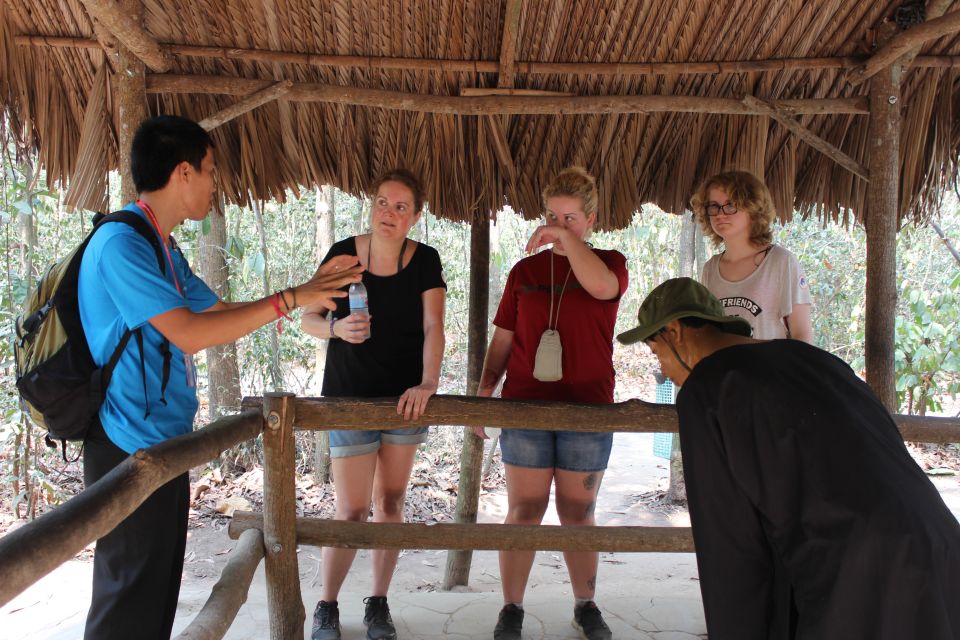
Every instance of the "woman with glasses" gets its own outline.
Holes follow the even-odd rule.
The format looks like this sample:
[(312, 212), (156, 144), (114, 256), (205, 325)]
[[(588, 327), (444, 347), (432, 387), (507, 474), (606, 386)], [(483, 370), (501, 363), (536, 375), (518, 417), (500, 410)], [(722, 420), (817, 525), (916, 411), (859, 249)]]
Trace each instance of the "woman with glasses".
[(765, 184), (752, 174), (744, 171), (729, 171), (712, 176), (702, 184), (691, 199), (691, 205), (697, 220), (715, 246), (724, 245), (724, 250), (710, 259), (704, 266), (701, 281), (723, 304), (728, 313), (745, 318), (753, 328), (753, 337), (760, 339), (792, 338), (812, 343), (813, 337), (810, 312), (811, 298), (806, 278), (796, 257), (786, 249), (772, 243), (771, 225), (776, 215), (771, 195)]
[[(495, 319), (493, 336), (486, 354), (477, 395), (490, 397), (505, 374), (501, 397), (531, 400), (560, 400), (600, 404), (613, 402), (615, 376), (612, 360), (612, 339), (620, 298), (627, 287), (628, 277), (625, 258), (619, 251), (595, 249), (585, 241), (597, 221), (598, 193), (594, 178), (581, 168), (573, 167), (561, 171), (542, 191), (546, 222), (535, 230), (525, 248), (530, 252), (549, 247), (519, 261), (510, 272)], [(540, 524), (550, 502), (551, 486), (555, 486), (556, 508), (561, 525), (595, 525), (594, 511), (601, 482), (611, 452), (613, 433), (506, 429), (501, 437), (508, 501), (507, 524)], [(574, 603), (574, 626), (586, 640), (608, 640), (613, 636), (594, 601), (599, 557), (596, 552), (564, 552)], [(521, 640), (524, 615), (523, 598), (535, 555), (534, 551), (501, 551), (499, 555), (504, 604), (494, 630), (494, 640)], [(478, 436), (486, 437), (481, 427), (474, 429)]]

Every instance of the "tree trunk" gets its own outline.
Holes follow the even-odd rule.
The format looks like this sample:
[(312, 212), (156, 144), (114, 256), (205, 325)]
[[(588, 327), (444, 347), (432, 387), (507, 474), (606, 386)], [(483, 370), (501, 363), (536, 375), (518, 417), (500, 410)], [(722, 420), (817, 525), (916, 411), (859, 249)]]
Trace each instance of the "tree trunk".
[[(682, 225), (680, 239), (679, 274), (682, 277), (696, 278), (696, 271), (698, 235), (698, 227), (691, 211), (685, 211), (682, 217)], [(686, 493), (682, 459), (678, 434), (674, 433), (671, 440), (670, 472), (669, 485), (665, 498), (670, 502), (679, 503), (686, 502)]]
[[(264, 261), (263, 275), (264, 287), (264, 293), (267, 297), (272, 294), (270, 279), (270, 264), (267, 246), (265, 226), (263, 220), (261, 204), (255, 200), (251, 200), (251, 207), (254, 213), (259, 237), (261, 253)], [(270, 355), (269, 376), (274, 390), (282, 389), (282, 376), (279, 363), (279, 340), (278, 331), (272, 325), (268, 325), (271, 354)]]
[[(208, 394), (209, 398), (208, 416), (211, 421), (223, 415), (239, 411), (241, 396), (240, 378), (237, 358), (236, 343), (230, 343), (206, 349), (209, 384)], [(201, 270), (204, 280), (221, 300), (230, 300), (229, 279), (229, 271), (225, 257), (225, 249), (227, 237), (225, 216), (215, 211), (209, 215), (210, 232), (199, 237)]]
[[(317, 191), (316, 202), (316, 264), (320, 264), (334, 242), (335, 236), (335, 188), (331, 185), (326, 185)], [(330, 456), (329, 431), (323, 430), (314, 432), (314, 477), (317, 482), (326, 483), (330, 481)], [(317, 340), (315, 372), (316, 388), (318, 395), (322, 386), (325, 368), (325, 362), (329, 340)]]
[(889, 411), (896, 412), (898, 408), (895, 386), (895, 362), (894, 357), (897, 292), (896, 287), (896, 238), (899, 208), (900, 116), (900, 93), (901, 66), (895, 65), (878, 73), (870, 80), (870, 118), (868, 167), (870, 172), (870, 187), (867, 191), (865, 228), (867, 269), (865, 311), (865, 355), (866, 381)]
[[(474, 221), (471, 227), (470, 276), (469, 295), (469, 335), (468, 342), (467, 395), (475, 395), (479, 384), (487, 343), (489, 287), (490, 239), (490, 221), (485, 218), (479, 221)], [(466, 426), (463, 430), (463, 439), (457, 500), (454, 521), (458, 523), (475, 523), (477, 517), (484, 443)], [(472, 558), (472, 550), (457, 550), (448, 552), (443, 588), (448, 590), (455, 586), (467, 585)]]

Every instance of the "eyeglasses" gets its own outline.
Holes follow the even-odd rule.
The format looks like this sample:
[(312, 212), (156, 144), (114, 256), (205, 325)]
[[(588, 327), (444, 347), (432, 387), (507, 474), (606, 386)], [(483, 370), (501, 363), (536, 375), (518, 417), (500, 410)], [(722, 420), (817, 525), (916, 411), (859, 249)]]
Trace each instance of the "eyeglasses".
[(726, 204), (721, 205), (714, 203), (709, 204), (704, 208), (708, 217), (714, 217), (722, 214), (726, 216), (730, 216), (736, 214), (738, 211), (737, 207), (731, 202), (727, 202)]

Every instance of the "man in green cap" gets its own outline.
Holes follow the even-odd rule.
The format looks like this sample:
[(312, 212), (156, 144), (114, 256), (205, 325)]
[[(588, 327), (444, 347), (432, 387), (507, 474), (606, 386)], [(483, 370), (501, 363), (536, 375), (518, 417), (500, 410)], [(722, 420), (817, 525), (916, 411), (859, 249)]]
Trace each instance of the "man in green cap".
[(840, 358), (796, 340), (755, 341), (745, 320), (725, 315), (721, 303), (702, 285), (686, 277), (661, 283), (641, 304), (637, 327), (617, 336), (622, 343), (646, 342), (660, 362), (664, 374), (682, 387), (677, 397), (682, 455), (709, 640), (767, 640), (773, 638), (844, 640), (960, 639), (960, 525), (908, 452), (889, 413), (872, 392)]

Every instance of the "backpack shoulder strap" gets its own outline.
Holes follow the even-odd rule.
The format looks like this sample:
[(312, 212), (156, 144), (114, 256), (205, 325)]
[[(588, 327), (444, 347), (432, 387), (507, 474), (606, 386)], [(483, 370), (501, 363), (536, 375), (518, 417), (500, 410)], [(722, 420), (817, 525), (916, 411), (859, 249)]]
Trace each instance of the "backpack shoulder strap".
[(158, 235), (150, 224), (143, 218), (134, 212), (123, 209), (104, 216), (97, 215), (94, 219), (95, 229), (109, 222), (120, 222), (126, 224), (131, 227), (140, 235), (149, 242), (154, 249), (159, 267), (162, 274), (166, 274), (166, 263), (164, 259), (163, 250)]
[[(164, 252), (158, 235), (150, 224), (142, 217), (131, 211), (124, 209), (105, 215), (97, 214), (94, 218), (95, 230), (105, 224), (112, 222), (120, 222), (128, 225), (149, 242), (154, 249), (161, 274), (166, 274), (166, 262), (164, 258)], [(147, 393), (142, 331), (138, 328), (134, 330), (127, 329), (102, 371), (102, 388), (104, 392), (108, 386), (114, 370), (132, 335), (136, 339), (140, 360), (140, 364), (143, 383), (144, 400), (146, 405), (144, 420), (149, 416), (149, 401)], [(166, 405), (165, 393), (170, 373), (170, 361), (171, 355), (166, 337), (161, 340), (161, 351), (163, 355), (163, 366), (161, 388), (161, 402)], [(173, 239), (171, 235), (170, 240), (173, 245)]]

